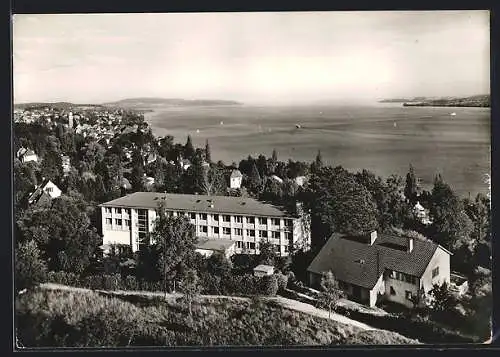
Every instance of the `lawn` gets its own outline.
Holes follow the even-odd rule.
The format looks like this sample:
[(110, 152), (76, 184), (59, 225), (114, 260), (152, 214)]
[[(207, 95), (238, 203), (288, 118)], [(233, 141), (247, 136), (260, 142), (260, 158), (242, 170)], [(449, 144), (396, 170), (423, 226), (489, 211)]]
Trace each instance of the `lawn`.
[(56, 346), (80, 347), (153, 346), (237, 346), (330, 345), (353, 344), (401, 344), (418, 343), (395, 333), (384, 331), (364, 331), (352, 326), (290, 310), (256, 299), (247, 301), (219, 300), (193, 304), (193, 316), (189, 316), (187, 307), (181, 302), (165, 302), (159, 297), (108, 297), (95, 292), (82, 292), (38, 290), (21, 295), (16, 300), (16, 328), (19, 344), (25, 347)]

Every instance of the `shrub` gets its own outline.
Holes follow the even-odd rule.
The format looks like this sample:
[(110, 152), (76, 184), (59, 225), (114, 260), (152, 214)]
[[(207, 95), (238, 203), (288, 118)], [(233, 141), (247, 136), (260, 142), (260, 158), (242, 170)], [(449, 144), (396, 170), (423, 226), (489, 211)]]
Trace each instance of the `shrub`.
[(279, 273), (275, 275), (277, 276), (276, 277), (278, 285), (278, 291), (284, 291), (286, 288), (288, 284), (288, 276), (280, 273)]
[(138, 290), (139, 286), (139, 285), (135, 276), (131, 275), (127, 275), (124, 282), (124, 288), (127, 290)]
[(15, 281), (17, 290), (21, 290), (25, 288), (30, 288), (37, 285), (46, 279), (47, 269), (47, 264), (40, 258), (40, 251), (34, 241), (26, 241), (28, 242), (21, 243), (16, 247), (15, 254)]
[(272, 276), (266, 276), (262, 277), (261, 284), (262, 290), (262, 294), (269, 296), (275, 296), (277, 293), (279, 286), (278, 288), (278, 283), (277, 279), (275, 275), (270, 275)]
[(50, 271), (47, 275), (47, 280), (48, 282), (57, 284), (73, 286), (77, 286), (78, 287), (83, 285), (80, 283), (80, 279), (78, 275), (74, 273), (62, 271)]

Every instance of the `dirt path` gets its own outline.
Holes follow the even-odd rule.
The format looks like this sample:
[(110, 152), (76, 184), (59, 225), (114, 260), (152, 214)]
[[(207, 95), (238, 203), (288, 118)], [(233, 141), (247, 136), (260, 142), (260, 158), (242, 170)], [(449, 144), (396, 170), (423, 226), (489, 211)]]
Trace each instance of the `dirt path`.
[[(380, 330), (371, 326), (349, 318), (343, 315), (333, 312), (329, 316), (329, 312), (325, 310), (316, 308), (312, 305), (283, 297), (279, 296), (274, 297), (261, 297), (263, 300), (275, 302), (287, 309), (302, 312), (310, 315), (333, 320), (340, 323), (353, 326), (363, 330)], [(64, 290), (78, 292), (89, 292), (93, 291), (111, 295), (140, 296), (158, 296), (163, 297), (166, 295), (161, 292), (139, 291), (128, 291), (118, 290), (114, 291), (102, 290), (94, 290), (63, 285), (51, 283), (41, 284), (41, 288), (51, 290)], [(204, 300), (224, 299), (242, 301), (250, 301), (251, 299), (247, 297), (230, 296), (220, 295), (200, 295), (200, 298)], [(179, 293), (170, 293), (166, 296), (168, 300), (173, 301), (177, 298), (183, 295)]]

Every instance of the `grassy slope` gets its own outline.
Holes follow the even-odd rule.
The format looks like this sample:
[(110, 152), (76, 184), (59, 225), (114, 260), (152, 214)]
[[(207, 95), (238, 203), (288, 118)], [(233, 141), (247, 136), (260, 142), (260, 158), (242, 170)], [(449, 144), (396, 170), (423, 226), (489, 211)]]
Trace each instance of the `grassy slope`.
[(192, 320), (181, 303), (164, 303), (160, 298), (113, 298), (105, 297), (93, 292), (86, 293), (53, 291), (38, 291), (24, 294), (16, 300), (17, 336), (24, 347), (39, 346), (131, 346), (166, 345), (172, 346), (187, 345), (326, 345), (349, 344), (407, 344), (416, 342), (395, 333), (376, 331), (364, 331), (332, 321), (289, 310), (259, 301), (252, 302), (230, 301), (195, 304)]

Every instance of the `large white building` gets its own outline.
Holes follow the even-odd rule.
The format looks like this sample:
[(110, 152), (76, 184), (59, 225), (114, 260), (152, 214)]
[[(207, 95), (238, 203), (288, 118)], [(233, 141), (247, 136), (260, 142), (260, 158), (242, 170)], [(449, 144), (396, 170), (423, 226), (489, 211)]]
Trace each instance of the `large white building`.
[(251, 198), (181, 194), (170, 194), (151, 192), (137, 192), (126, 196), (101, 204), (103, 244), (104, 248), (113, 244), (130, 246), (133, 252), (139, 250), (147, 234), (153, 230), (159, 204), (162, 201), (166, 212), (174, 216), (185, 215), (189, 217), (196, 230), (196, 235), (200, 238), (216, 239), (234, 241), (236, 244), (235, 253), (245, 252), (251, 254), (259, 254), (259, 242), (267, 241), (274, 245), (277, 253), (282, 256), (287, 256), (291, 247), (309, 249), (310, 243), (310, 217), (300, 209), (290, 212), (280, 207), (264, 203)]

